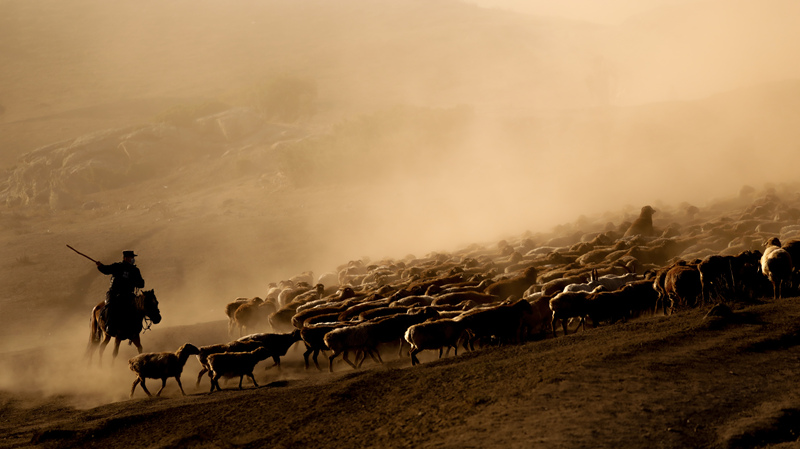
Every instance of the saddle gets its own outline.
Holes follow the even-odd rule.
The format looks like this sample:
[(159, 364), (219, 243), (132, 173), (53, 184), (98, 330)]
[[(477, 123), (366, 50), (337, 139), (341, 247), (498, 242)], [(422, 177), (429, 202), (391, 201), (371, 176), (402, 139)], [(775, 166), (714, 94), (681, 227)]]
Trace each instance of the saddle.
[(135, 309), (132, 305), (108, 303), (100, 309), (100, 316), (105, 325), (105, 332), (109, 335), (116, 336), (122, 338), (138, 334), (142, 328), (141, 320), (134, 320), (135, 313)]

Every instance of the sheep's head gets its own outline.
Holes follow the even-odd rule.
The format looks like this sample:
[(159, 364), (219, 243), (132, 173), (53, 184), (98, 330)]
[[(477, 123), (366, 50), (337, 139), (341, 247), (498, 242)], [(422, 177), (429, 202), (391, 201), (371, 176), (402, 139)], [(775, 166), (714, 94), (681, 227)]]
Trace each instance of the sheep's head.
[(642, 207), (640, 215), (642, 217), (651, 217), (657, 211), (648, 205), (647, 205), (643, 207)]

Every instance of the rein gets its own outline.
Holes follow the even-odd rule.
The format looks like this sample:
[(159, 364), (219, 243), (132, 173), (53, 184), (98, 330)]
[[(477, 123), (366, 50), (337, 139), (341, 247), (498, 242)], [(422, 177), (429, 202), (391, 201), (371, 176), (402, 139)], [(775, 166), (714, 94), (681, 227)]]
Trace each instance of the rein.
[(145, 312), (145, 306), (144, 302), (146, 298), (145, 294), (142, 293), (137, 290), (135, 297), (135, 305), (138, 310), (143, 313), (143, 317), (142, 332), (143, 333), (151, 329), (152, 321), (149, 317)]

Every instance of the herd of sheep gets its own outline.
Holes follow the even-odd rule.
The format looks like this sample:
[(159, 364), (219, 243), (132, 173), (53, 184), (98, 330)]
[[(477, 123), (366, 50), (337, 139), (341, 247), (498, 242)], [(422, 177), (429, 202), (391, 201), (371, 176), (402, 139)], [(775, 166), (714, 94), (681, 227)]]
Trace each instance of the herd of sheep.
[[(318, 354), (327, 350), (330, 372), (338, 356), (355, 369), (368, 357), (382, 364), (381, 351), (398, 344), (401, 357), (410, 357), (412, 366), (419, 363), (418, 354), (423, 350), (454, 351), (513, 344), (560, 335), (581, 327), (605, 325), (646, 315), (670, 316), (674, 310), (720, 303), (751, 302), (763, 298), (778, 298), (796, 294), (797, 273), (791, 261), (800, 259), (800, 196), (768, 190), (759, 197), (751, 190), (744, 189), (737, 199), (716, 203), (703, 210), (687, 205), (676, 210), (660, 212), (662, 227), (653, 225), (654, 208), (645, 205), (633, 222), (608, 223), (591, 232), (582, 231), (577, 224), (537, 243), (532, 235), (488, 247), (473, 245), (460, 251), (371, 263), (355, 260), (317, 278), (309, 271), (270, 286), (264, 298), (239, 298), (226, 306), (230, 333), (248, 334), (228, 343), (199, 347), (186, 343), (174, 353), (146, 353), (132, 358), (128, 364), (137, 375), (130, 396), (140, 382), (146, 394), (145, 378), (162, 379), (162, 391), (168, 377), (175, 377), (183, 393), (180, 376), (188, 357), (195, 354), (202, 367), (196, 385), (207, 374), (214, 392), (221, 377), (239, 377), (239, 389), (245, 375), (257, 386), (253, 371), (257, 363), (272, 357), (275, 366), (294, 344), (303, 341), (306, 370), (312, 361), (319, 370)], [(259, 330), (271, 330), (266, 333), (247, 333)]]

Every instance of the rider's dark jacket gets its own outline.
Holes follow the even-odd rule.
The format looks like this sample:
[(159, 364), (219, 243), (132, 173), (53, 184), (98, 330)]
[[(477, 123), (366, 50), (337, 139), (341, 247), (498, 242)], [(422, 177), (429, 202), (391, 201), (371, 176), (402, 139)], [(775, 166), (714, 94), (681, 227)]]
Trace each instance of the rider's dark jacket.
[(98, 269), (101, 273), (112, 276), (111, 283), (107, 296), (107, 300), (112, 300), (120, 296), (132, 295), (136, 288), (144, 288), (144, 282), (139, 269), (135, 265), (125, 262), (117, 262), (110, 265), (98, 265)]

